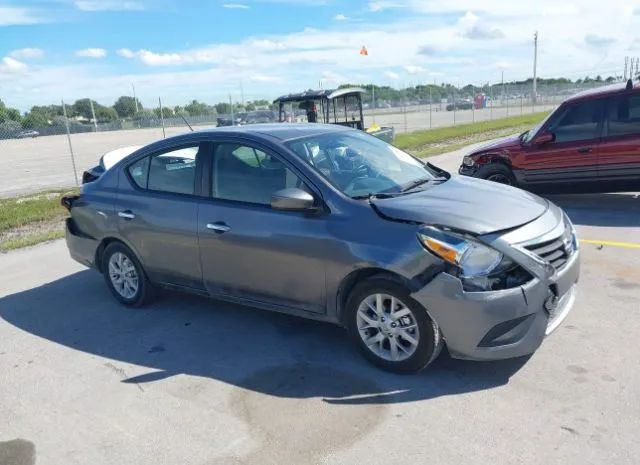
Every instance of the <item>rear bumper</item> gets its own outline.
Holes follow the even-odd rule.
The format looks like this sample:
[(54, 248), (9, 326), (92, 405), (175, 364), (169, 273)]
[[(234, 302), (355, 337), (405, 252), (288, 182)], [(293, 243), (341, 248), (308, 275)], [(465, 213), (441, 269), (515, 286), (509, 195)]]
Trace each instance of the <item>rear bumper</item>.
[(493, 360), (517, 357), (533, 353), (541, 344), (545, 337), (557, 328), (568, 315), (575, 301), (577, 283), (579, 276), (579, 252), (575, 252), (567, 263), (552, 280), (545, 282), (536, 278), (522, 286), (506, 290), (483, 292), (465, 292), (459, 280), (443, 272), (426, 286), (411, 296), (422, 304), (440, 327), (450, 353), (455, 358), (478, 360)]
[(78, 230), (74, 223), (72, 218), (66, 218), (66, 229), (65, 236), (67, 247), (72, 258), (82, 264), (89, 267), (95, 267), (95, 262), (96, 252), (99, 245), (99, 240), (87, 236), (78, 231)]

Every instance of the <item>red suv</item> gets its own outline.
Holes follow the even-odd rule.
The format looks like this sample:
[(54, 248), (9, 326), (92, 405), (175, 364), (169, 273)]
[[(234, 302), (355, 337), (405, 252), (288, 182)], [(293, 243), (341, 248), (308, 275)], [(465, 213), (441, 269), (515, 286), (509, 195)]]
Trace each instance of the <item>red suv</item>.
[(464, 157), (458, 173), (537, 191), (620, 191), (640, 189), (640, 82), (635, 85), (630, 81), (626, 84), (617, 84), (583, 92), (566, 100), (539, 125), (519, 136), (512, 136), (483, 146)]

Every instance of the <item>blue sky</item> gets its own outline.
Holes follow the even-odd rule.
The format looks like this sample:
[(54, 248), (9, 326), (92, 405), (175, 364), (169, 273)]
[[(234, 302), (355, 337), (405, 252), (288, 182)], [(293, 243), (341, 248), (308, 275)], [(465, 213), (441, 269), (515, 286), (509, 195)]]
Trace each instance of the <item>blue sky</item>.
[[(451, 82), (456, 84), (497, 82), (503, 70), (507, 79), (522, 79), (532, 75), (532, 32), (540, 32), (539, 75), (571, 77), (620, 74), (624, 55), (640, 56), (640, 1), (611, 0), (604, 5), (600, 0), (521, 0), (517, 2), (501, 0), (203, 0), (0, 0), (0, 99), (25, 111), (29, 106), (90, 97), (109, 105), (120, 95), (129, 94), (133, 83), (144, 105), (153, 106), (160, 95), (167, 105), (182, 104), (193, 98), (211, 103), (228, 99), (228, 95), (239, 101), (241, 88), (246, 99), (273, 98), (279, 94), (314, 87), (332, 87), (345, 82), (370, 82), (399, 86), (430, 82)], [(360, 56), (358, 50), (365, 44), (370, 56)]]

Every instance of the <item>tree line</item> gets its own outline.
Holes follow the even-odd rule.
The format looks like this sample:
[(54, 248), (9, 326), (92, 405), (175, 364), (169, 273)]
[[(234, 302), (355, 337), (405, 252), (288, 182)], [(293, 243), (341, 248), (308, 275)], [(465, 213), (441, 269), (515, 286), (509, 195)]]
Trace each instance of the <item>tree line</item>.
[[(374, 94), (376, 102), (405, 102), (409, 101), (432, 102), (454, 96), (463, 97), (471, 97), (478, 92), (484, 92), (490, 95), (501, 96), (506, 86), (511, 92), (515, 88), (519, 92), (527, 92), (531, 90), (532, 78), (527, 80), (488, 84), (478, 86), (468, 85), (457, 87), (449, 83), (433, 84), (421, 84), (400, 89), (372, 84), (361, 85), (369, 94), (368, 102)], [(160, 107), (145, 108), (139, 100), (129, 96), (121, 96), (109, 107), (87, 98), (77, 100), (72, 104), (66, 106), (67, 117), (75, 124), (89, 123), (94, 121), (94, 112), (96, 123), (108, 123), (124, 120), (147, 120), (160, 117)], [(29, 111), (22, 114), (19, 110), (7, 107), (0, 99), (0, 134), (16, 132), (22, 129), (34, 129), (65, 124), (62, 105), (33, 106)], [(164, 118), (179, 116), (197, 116), (229, 113), (262, 109), (277, 109), (269, 100), (257, 100), (241, 103), (237, 102), (232, 105), (227, 102), (221, 102), (211, 105), (195, 100), (183, 106), (163, 107), (162, 111)], [(538, 79), (538, 88), (547, 88), (566, 89), (573, 85), (610, 83), (618, 80), (612, 76), (605, 79), (600, 76), (594, 78), (588, 77), (574, 81), (564, 78)], [(339, 87), (350, 87), (350, 83)]]

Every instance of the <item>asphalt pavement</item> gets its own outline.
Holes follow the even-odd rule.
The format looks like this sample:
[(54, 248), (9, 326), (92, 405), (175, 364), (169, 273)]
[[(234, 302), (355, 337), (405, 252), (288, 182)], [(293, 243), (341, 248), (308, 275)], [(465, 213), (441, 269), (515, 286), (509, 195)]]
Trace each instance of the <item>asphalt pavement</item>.
[[(116, 304), (100, 275), (70, 260), (63, 240), (0, 255), (0, 465), (191, 464), (204, 465), (327, 464), (405, 464), (409, 463), (468, 464), (637, 464), (640, 449), (636, 434), (640, 426), (640, 360), (637, 342), (640, 337), (640, 247), (640, 200), (638, 194), (604, 194), (581, 196), (556, 196), (552, 199), (566, 209), (582, 238), (593, 242), (581, 244), (582, 270), (576, 305), (564, 323), (532, 357), (498, 362), (464, 362), (450, 359), (445, 352), (428, 371), (409, 376), (390, 375), (371, 366), (357, 354), (341, 328), (207, 299), (168, 292), (144, 309), (129, 309)], [(433, 160), (442, 165), (458, 163), (459, 153)]]

